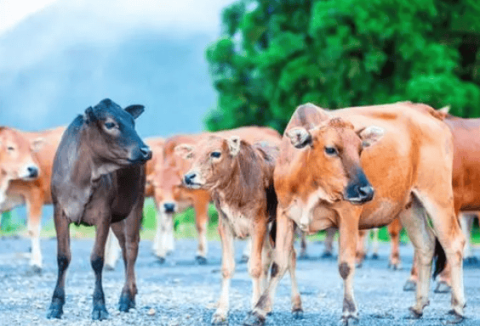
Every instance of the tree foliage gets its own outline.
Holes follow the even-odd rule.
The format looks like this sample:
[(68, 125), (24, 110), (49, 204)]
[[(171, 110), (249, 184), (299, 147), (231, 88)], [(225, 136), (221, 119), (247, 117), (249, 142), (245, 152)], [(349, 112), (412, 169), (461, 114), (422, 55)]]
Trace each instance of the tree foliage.
[(403, 100), (427, 103), (437, 108), (451, 104), (453, 114), (466, 117), (480, 116), (480, 13), (480, 3), (476, 0), (418, 0), (414, 1), (396, 0), (239, 0), (223, 10), (222, 16), (224, 35), (208, 48), (206, 54), (215, 88), (218, 92), (218, 104), (207, 116), (207, 129), (216, 130), (251, 124), (268, 125), (282, 132), (296, 106), (309, 101), (329, 109), (353, 106), (388, 103)]

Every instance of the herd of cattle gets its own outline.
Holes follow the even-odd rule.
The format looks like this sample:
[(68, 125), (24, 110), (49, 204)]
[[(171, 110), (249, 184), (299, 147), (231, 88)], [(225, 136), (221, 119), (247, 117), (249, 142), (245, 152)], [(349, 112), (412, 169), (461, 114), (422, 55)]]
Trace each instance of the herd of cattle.
[(119, 310), (126, 312), (135, 305), (136, 287), (134, 266), (137, 256), (144, 198), (153, 197), (158, 211), (153, 251), (162, 263), (174, 248), (173, 215), (189, 207), (194, 207), (198, 237), (197, 263), (206, 263), (208, 249), (206, 236), (208, 204), (213, 201), (219, 214), (219, 231), (222, 247), (222, 289), (212, 324), (224, 324), (228, 319), (230, 281), (235, 271), (234, 238), (250, 238), (245, 253), (252, 282), (252, 310), (245, 319), (245, 325), (262, 325), (271, 311), (277, 285), (288, 269), (291, 279), (291, 301), (293, 316), (302, 317), (303, 309), (295, 275), (297, 254), (293, 246), (296, 233), (302, 235), (302, 256), (306, 254), (305, 235), (328, 229), (326, 257), (331, 254), (334, 231), (339, 230), (338, 264), (344, 287), (342, 323), (346, 325), (359, 319), (353, 292), (354, 270), (364, 257), (364, 240), (368, 230), (387, 225), (393, 242), (390, 263), (394, 268), (400, 265), (398, 247), (400, 230), (405, 227), (415, 249), (414, 267), (404, 289), (416, 291), (416, 302), (410, 309), (411, 318), (420, 318), (427, 304), (433, 261), (435, 266), (434, 276), (440, 275), (437, 291), (451, 291), (451, 322), (462, 322), (464, 314), (463, 262), (465, 238), (460, 227), (460, 214), (480, 211), (480, 120), (459, 118), (426, 105), (407, 102), (329, 111), (310, 104), (301, 105), (296, 109), (282, 137), (274, 130), (263, 127), (245, 127), (227, 131), (142, 140), (135, 131), (135, 120), (145, 110), (140, 104), (123, 109), (107, 98), (75, 118), (69, 127), (40, 132), (23, 132), (7, 127), (0, 127), (0, 212), (25, 204), (28, 211), (28, 230), (32, 243), (30, 264), (34, 270), (41, 271), (40, 226), (43, 205), (53, 204), (57, 241), (58, 277), (47, 318), (61, 318), (65, 301), (65, 276), (71, 259), (69, 224), (96, 225), (96, 237), (90, 261), (96, 276), (92, 318), (100, 321), (108, 317), (102, 286), (102, 272), (104, 265), (113, 269), (116, 260), (115, 237), (121, 249), (126, 271), (125, 285), (120, 296)]

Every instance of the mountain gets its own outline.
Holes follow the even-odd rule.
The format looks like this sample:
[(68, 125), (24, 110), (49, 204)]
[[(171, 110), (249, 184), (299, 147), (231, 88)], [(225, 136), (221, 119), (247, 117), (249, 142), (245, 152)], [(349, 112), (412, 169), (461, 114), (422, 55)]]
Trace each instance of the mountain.
[(38, 130), (69, 124), (77, 114), (82, 113), (86, 107), (93, 105), (108, 97), (123, 106), (136, 103), (146, 105), (146, 112), (138, 119), (137, 128), (142, 136), (168, 136), (176, 133), (197, 132), (203, 129), (203, 120), (207, 111), (215, 105), (216, 98), (209, 75), (204, 53), (206, 46), (220, 35), (220, 10), (229, 1), (214, 1), (206, 7), (193, 0), (165, 1), (148, 1), (111, 0), (103, 1), (83, 0), (74, 2), (58, 1), (31, 16), (0, 37), (0, 125), (7, 125), (26, 130)]

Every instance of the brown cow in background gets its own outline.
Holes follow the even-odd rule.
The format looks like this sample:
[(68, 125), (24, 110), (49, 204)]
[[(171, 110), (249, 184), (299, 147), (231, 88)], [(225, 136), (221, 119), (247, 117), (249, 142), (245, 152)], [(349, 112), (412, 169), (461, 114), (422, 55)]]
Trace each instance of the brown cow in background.
[[(456, 321), (462, 320), (465, 303), (463, 283), (462, 252), (465, 241), (455, 215), (451, 181), (453, 156), (452, 136), (448, 128), (435, 114), (432, 108), (425, 106), (426, 113), (411, 109), (419, 104), (398, 103), (387, 105), (344, 109), (328, 113), (311, 104), (300, 106), (293, 115), (286, 129), (274, 175), (274, 183), (278, 199), (277, 220), (277, 238), (270, 282), (267, 289), (245, 322), (248, 326), (263, 324), (277, 286), (292, 260), (294, 225), (298, 225), (303, 231), (314, 232), (336, 226), (340, 232), (339, 271), (344, 283), (344, 298), (342, 323), (347, 324), (359, 318), (353, 292), (353, 278), (355, 267), (355, 253), (359, 229), (368, 229), (389, 224), (397, 217), (401, 218), (414, 245), (420, 270), (416, 304), (410, 308), (412, 318), (419, 318), (428, 302), (429, 287), (433, 257), (436, 252), (442, 258), (437, 266), (441, 268), (445, 264), (442, 246), (452, 267), (452, 314)], [(300, 296), (292, 298), (292, 311), (301, 309)], [(434, 233), (423, 212), (426, 208), (433, 221)]]
[(166, 139), (164, 146), (164, 161), (156, 163), (153, 183), (155, 194), (155, 200), (158, 211), (157, 216), (161, 224), (159, 239), (167, 239), (167, 242), (160, 241), (160, 245), (155, 252), (161, 263), (165, 261), (165, 257), (168, 251), (173, 249), (173, 215), (184, 210), (188, 207), (193, 207), (195, 211), (195, 219), (196, 227), (199, 239), (196, 257), (197, 262), (201, 264), (206, 263), (206, 258), (208, 250), (207, 238), (206, 237), (208, 218), (208, 205), (212, 201), (208, 191), (200, 189), (188, 189), (182, 183), (183, 176), (190, 168), (191, 162), (175, 154), (175, 147), (181, 144), (186, 144), (195, 145), (204, 137), (211, 135), (215, 135), (226, 137), (233, 135), (237, 135), (250, 144), (261, 141), (277, 141), (282, 138), (275, 130), (264, 127), (254, 127), (252, 126), (217, 132), (194, 135), (178, 135)]
[(3, 212), (25, 204), (27, 208), (27, 213), (28, 233), (31, 238), (31, 253), (30, 264), (35, 272), (40, 272), (42, 268), (42, 257), (40, 245), (40, 238), (42, 209), (43, 205), (52, 204), (50, 187), (51, 179), (51, 172), (53, 163), (53, 159), (59, 143), (65, 129), (64, 127), (59, 127), (54, 129), (38, 132), (24, 132), (16, 131), (31, 142), (36, 142), (40, 141), (43, 144), (32, 155), (36, 163), (37, 169), (34, 180), (19, 179), (11, 181), (8, 187), (5, 201), (0, 204), (0, 211)]

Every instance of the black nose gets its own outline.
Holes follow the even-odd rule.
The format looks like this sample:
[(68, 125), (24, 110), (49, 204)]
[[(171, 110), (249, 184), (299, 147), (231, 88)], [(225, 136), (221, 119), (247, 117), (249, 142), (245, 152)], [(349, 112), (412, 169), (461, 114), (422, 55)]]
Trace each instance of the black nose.
[(145, 146), (140, 148), (141, 153), (144, 160), (148, 160), (152, 158), (152, 153), (151, 149), (147, 146)]
[(194, 173), (189, 173), (184, 176), (184, 181), (186, 185), (193, 185), (193, 180), (196, 176), (196, 174)]
[(362, 186), (358, 188), (358, 190), (359, 198), (364, 202), (372, 200), (374, 195), (374, 190), (372, 186), (368, 185), (369, 186)]
[(175, 209), (175, 204), (171, 203), (165, 203), (164, 206), (165, 212), (168, 213), (173, 213)]
[(28, 167), (27, 170), (28, 170), (29, 176), (30, 178), (34, 178), (38, 177), (38, 168), (34, 167)]

